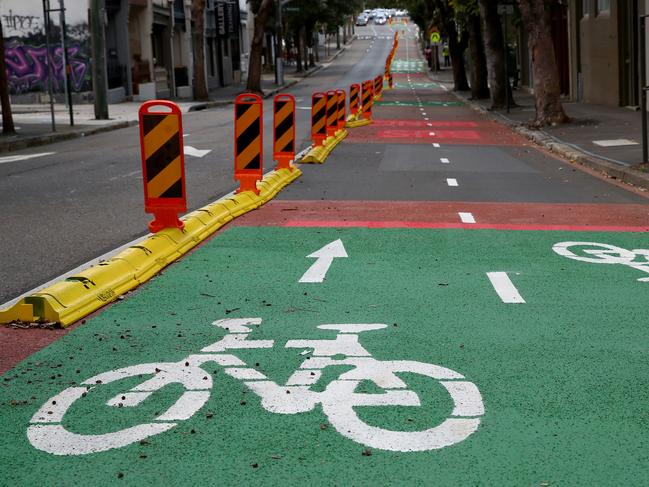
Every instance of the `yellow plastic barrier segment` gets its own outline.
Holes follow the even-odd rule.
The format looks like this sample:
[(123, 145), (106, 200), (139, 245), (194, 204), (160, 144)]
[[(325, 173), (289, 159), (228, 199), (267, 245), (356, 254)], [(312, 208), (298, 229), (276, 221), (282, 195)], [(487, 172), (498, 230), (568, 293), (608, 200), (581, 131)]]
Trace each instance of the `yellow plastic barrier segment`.
[(257, 208), (274, 197), (280, 190), (300, 176), (302, 171), (295, 168), (269, 172), (258, 184), (259, 196), (249, 190), (220, 200), (188, 214), (183, 219), (184, 229), (171, 228), (162, 230), (104, 262), (84, 270), (75, 276), (70, 277), (22, 299), (10, 308), (0, 311), (0, 325), (15, 322), (54, 322), (66, 327), (111, 302), (145, 282), (186, 253), (234, 218)]

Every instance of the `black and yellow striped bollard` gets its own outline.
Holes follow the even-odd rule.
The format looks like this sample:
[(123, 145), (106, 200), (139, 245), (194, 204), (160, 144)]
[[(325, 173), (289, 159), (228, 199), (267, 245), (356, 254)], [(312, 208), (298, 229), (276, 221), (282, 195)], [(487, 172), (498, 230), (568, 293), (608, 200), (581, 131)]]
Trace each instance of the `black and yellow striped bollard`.
[(326, 113), (327, 101), (326, 94), (322, 92), (314, 92), (312, 95), (311, 122), (311, 134), (314, 147), (322, 146), (327, 136), (326, 123)]
[(363, 118), (367, 120), (372, 120), (373, 91), (373, 80), (367, 80), (362, 83), (362, 108)]
[[(139, 121), (143, 180), (144, 184), (145, 212), (153, 214), (154, 218), (147, 226), (153, 234), (165, 228), (183, 228), (184, 224), (178, 217), (178, 213), (186, 212), (187, 207), (186, 202), (182, 118), (180, 108), (173, 102), (162, 100), (153, 100), (144, 103), (139, 110)], [(160, 106), (163, 110), (154, 110)]]
[(331, 90), (326, 92), (326, 128), (327, 136), (335, 136), (335, 132), (337, 131), (337, 122), (338, 96), (336, 91)]
[(350, 116), (357, 116), (360, 109), (360, 87), (359, 83), (350, 85), (349, 106)]
[(337, 90), (337, 108), (338, 118), (337, 129), (340, 130), (344, 129), (346, 124), (346, 92), (343, 90)]
[(235, 114), (234, 173), (234, 179), (240, 182), (240, 186), (235, 192), (251, 191), (259, 195), (256, 183), (263, 178), (263, 120), (262, 116), (263, 110), (262, 99), (258, 95), (250, 94), (240, 94), (235, 100), (234, 110)]
[(274, 99), (274, 125), (273, 154), (274, 160), (277, 161), (276, 170), (285, 169), (293, 170), (291, 163), (295, 158), (295, 100), (293, 96), (288, 94), (277, 94)]

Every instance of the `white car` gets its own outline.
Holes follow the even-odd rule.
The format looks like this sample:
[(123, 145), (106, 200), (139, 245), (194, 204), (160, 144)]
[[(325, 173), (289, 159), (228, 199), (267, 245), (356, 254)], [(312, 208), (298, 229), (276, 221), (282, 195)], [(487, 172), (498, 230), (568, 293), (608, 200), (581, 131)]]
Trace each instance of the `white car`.
[(381, 25), (386, 24), (387, 20), (385, 16), (381, 15), (379, 15), (374, 18), (374, 23), (378, 25)]

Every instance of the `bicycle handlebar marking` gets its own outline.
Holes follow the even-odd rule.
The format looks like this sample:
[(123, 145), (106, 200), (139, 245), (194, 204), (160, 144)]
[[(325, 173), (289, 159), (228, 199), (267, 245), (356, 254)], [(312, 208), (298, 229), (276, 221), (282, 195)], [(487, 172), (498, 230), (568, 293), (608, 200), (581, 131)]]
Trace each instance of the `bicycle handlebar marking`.
[[(274, 340), (247, 339), (253, 326), (261, 325), (261, 318), (234, 318), (214, 321), (213, 325), (227, 330), (227, 334), (218, 341), (178, 362), (139, 364), (105, 372), (88, 379), (79, 386), (70, 387), (48, 400), (32, 417), (27, 433), (28, 439), (35, 448), (56, 455), (82, 455), (107, 451), (126, 446), (172, 429), (181, 421), (189, 419), (209, 401), (213, 384), (211, 375), (201, 366), (207, 363), (217, 363), (228, 376), (243, 381), (247, 388), (259, 396), (264, 410), (279, 414), (294, 414), (311, 411), (319, 405), (333, 427), (344, 437), (372, 448), (401, 452), (424, 451), (441, 448), (461, 442), (477, 430), (484, 410), (481, 394), (476, 386), (459, 373), (437, 365), (409, 360), (377, 360), (359, 342), (359, 333), (387, 328), (386, 324), (320, 324), (319, 329), (337, 332), (335, 339), (301, 340), (288, 340), (284, 348), (310, 349), (313, 355), (290, 376), (285, 385), (278, 384), (227, 351), (242, 349), (266, 349), (274, 347)], [(109, 407), (136, 407), (168, 384), (179, 384), (185, 389), (178, 400), (151, 422), (104, 434), (79, 434), (68, 431), (62, 422), (70, 407), (102, 385), (137, 376), (151, 376), (127, 392), (119, 394), (106, 402)], [(395, 431), (367, 424), (358, 417), (355, 407), (422, 406), (419, 396), (398, 376), (402, 373), (420, 374), (440, 382), (452, 399), (454, 406), (451, 415), (435, 427), (419, 431)], [(354, 367), (330, 382), (321, 393), (310, 388), (319, 381), (325, 367), (342, 365)], [(367, 379), (386, 391), (380, 394), (357, 393), (358, 386)]]

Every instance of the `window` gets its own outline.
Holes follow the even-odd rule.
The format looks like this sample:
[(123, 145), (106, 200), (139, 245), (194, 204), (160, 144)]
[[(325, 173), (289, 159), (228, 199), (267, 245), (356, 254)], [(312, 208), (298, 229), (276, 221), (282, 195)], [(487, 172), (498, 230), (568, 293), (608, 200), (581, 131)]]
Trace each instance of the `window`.
[(597, 0), (597, 13), (606, 12), (610, 11), (610, 0)]

